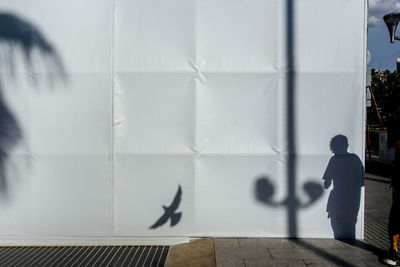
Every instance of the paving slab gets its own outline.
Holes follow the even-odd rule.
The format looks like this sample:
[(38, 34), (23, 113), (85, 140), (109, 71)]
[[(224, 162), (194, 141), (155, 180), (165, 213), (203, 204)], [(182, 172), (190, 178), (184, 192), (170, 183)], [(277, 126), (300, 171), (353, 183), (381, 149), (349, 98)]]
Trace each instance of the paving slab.
[(263, 267), (267, 266), (276, 267), (303, 267), (307, 266), (306, 263), (302, 260), (279, 260), (261, 259), (257, 259), (255, 260), (245, 260), (245, 266), (248, 267)]
[(218, 261), (219, 257), (224, 258), (233, 258), (246, 260), (247, 259), (272, 259), (272, 258), (267, 248), (262, 248), (218, 248), (218, 246), (215, 250), (215, 255)]
[(214, 238), (214, 243), (216, 248), (229, 247), (240, 247), (239, 240), (236, 238)]
[(278, 238), (239, 238), (240, 247), (245, 248), (255, 248), (259, 247), (266, 248), (294, 248), (291, 244), (288, 239)]
[(353, 248), (335, 248), (329, 249), (329, 253), (330, 253), (344, 260), (374, 260), (378, 260), (378, 256), (368, 251), (361, 248), (351, 247)]
[(365, 261), (363, 262), (367, 265), (365, 266), (372, 267), (376, 267), (389, 266), (379, 261)]
[(339, 240), (333, 239), (323, 239), (312, 238), (308, 239), (289, 239), (289, 241), (295, 249), (296, 248), (310, 248), (314, 247), (323, 248), (345, 248), (347, 247), (345, 243)]
[(292, 260), (297, 259), (295, 260), (310, 259), (316, 259), (323, 260), (327, 258), (328, 256), (325, 251), (321, 249), (315, 250), (308, 249), (302, 248), (294, 248), (292, 249), (269, 249), (273, 259), (288, 259)]
[(245, 265), (244, 260), (238, 258), (224, 257), (217, 257), (216, 260), (217, 266), (220, 267), (245, 267)]
[(196, 240), (188, 243), (176, 245), (171, 247), (166, 260), (165, 266), (168, 267), (194, 266), (200, 266), (215, 267), (216, 265), (215, 256), (214, 251), (215, 251), (213, 239), (211, 238), (207, 238), (205, 239)]

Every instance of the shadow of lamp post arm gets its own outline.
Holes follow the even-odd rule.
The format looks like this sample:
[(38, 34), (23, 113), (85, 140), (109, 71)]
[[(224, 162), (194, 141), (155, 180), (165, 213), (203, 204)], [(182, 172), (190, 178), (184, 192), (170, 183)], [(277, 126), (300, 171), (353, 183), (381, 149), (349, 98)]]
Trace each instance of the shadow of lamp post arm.
[[(308, 197), (308, 201), (302, 202), (297, 196), (289, 198), (289, 196), (282, 200), (278, 201), (272, 200), (275, 193), (275, 188), (268, 177), (261, 177), (256, 180), (255, 191), (256, 199), (260, 202), (271, 207), (279, 207), (284, 206), (293, 205), (297, 208), (306, 208), (310, 206), (316, 202), (323, 194), (323, 190), (322, 186), (318, 183), (310, 181), (305, 183), (303, 186), (304, 191)], [(295, 199), (294, 200), (294, 203), (289, 203), (290, 199)]]

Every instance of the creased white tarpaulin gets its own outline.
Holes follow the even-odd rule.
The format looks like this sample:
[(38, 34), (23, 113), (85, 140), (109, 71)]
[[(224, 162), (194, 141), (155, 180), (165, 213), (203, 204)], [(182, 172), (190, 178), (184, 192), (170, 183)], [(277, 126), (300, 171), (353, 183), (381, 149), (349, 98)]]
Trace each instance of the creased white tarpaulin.
[[(8, 196), (0, 203), (0, 235), (22, 238), (95, 238), (212, 236), (289, 237), (288, 224), (287, 178), (288, 140), (287, 101), (288, 63), (287, 38), (288, 22), (286, 4), (291, 1), (271, 0), (194, 1), (182, 0), (123, 0), (19, 1), (3, 0), (0, 12), (8, 13), (34, 25), (56, 50), (64, 65), (67, 82), (48, 83), (46, 77), (56, 70), (40, 66), (41, 54), (31, 60), (38, 73), (35, 86), (17, 45), (12, 56), (0, 49), (10, 60), (1, 62), (1, 89), (6, 103), (21, 128), (23, 139), (12, 150), (6, 164)], [(295, 58), (294, 103), (294, 119), (296, 146), (295, 192), (296, 196), (296, 237), (333, 237), (335, 230), (326, 210), (333, 185), (324, 190), (324, 180), (340, 177), (338, 169), (346, 167), (351, 161), (339, 163), (331, 152), (333, 138), (339, 134), (348, 138), (347, 155), (364, 160), (364, 115), (366, 28), (366, 0), (309, 0), (294, 2), (293, 54)], [(361, 200), (354, 230), (357, 237), (363, 237), (364, 188), (352, 188), (361, 192)], [(173, 227), (170, 221), (152, 228), (164, 213), (173, 216)], [(162, 206), (172, 206), (175, 198), (177, 207), (165, 210)], [(12, 75), (8, 61), (16, 66)], [(332, 160), (339, 167), (327, 168)]]

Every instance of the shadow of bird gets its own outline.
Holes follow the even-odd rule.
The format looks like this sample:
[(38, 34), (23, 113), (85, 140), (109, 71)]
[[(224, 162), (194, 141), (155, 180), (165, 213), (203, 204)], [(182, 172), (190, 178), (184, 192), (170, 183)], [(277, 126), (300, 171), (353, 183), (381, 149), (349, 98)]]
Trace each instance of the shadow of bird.
[(174, 199), (169, 207), (167, 207), (163, 205), (164, 213), (153, 225), (148, 228), (153, 229), (154, 229), (159, 227), (166, 223), (170, 218), (171, 220), (171, 227), (175, 226), (180, 221), (182, 213), (181, 212), (177, 213), (175, 212), (179, 206), (181, 200), (182, 192), (181, 186), (179, 186), (176, 194), (174, 198)]

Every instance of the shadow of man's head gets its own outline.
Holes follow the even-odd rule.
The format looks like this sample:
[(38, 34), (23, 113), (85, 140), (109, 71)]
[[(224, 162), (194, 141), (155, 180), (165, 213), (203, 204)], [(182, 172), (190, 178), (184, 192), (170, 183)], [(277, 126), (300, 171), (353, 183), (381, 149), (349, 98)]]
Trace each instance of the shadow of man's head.
[(343, 155), (349, 153), (347, 152), (348, 146), (349, 146), (347, 137), (343, 135), (337, 135), (333, 137), (330, 142), (330, 148), (333, 154), (338, 155)]

